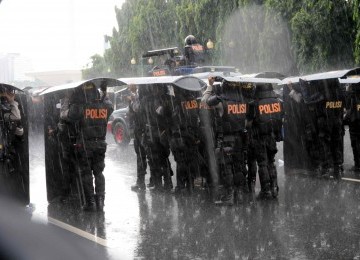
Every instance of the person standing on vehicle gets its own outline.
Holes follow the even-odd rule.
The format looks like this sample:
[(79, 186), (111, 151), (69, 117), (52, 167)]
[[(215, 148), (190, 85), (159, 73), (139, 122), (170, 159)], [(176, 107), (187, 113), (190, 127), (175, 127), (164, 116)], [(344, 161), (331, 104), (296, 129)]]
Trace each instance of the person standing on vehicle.
[(205, 57), (205, 52), (204, 47), (200, 44), (198, 42), (196, 38), (192, 35), (188, 35), (185, 39), (184, 56), (186, 65), (195, 65), (204, 63)]
[(139, 121), (143, 119), (140, 114), (140, 104), (137, 87), (136, 85), (131, 84), (129, 87), (130, 94), (129, 99), (129, 111), (128, 113), (130, 125), (132, 125), (134, 130), (134, 149), (136, 154), (137, 160), (137, 179), (136, 184), (130, 188), (134, 191), (146, 191), (145, 178), (147, 167), (147, 163), (146, 152), (145, 148), (141, 143), (143, 132), (144, 134), (144, 127), (143, 129), (144, 124)]
[(258, 168), (261, 188), (259, 198), (262, 199), (277, 198), (279, 189), (277, 181), (277, 172), (275, 164), (275, 156), (278, 150), (277, 149), (276, 142), (282, 141), (282, 135), (283, 107), (282, 102), (276, 95), (271, 84), (267, 83), (262, 84), (256, 84), (255, 96), (255, 100), (249, 104), (249, 112), (247, 116), (248, 122), (248, 126), (251, 127), (255, 155), (259, 169)]
[(246, 192), (246, 178), (244, 154), (245, 136), (244, 134), (247, 109), (247, 105), (241, 92), (240, 86), (233, 82), (222, 81), (221, 90), (219, 93), (213, 89), (215, 78), (211, 77), (208, 79), (209, 85), (203, 96), (203, 100), (205, 100), (209, 106), (216, 108), (216, 123), (215, 127), (216, 137), (216, 153), (219, 165), (220, 175), (225, 189), (225, 193), (217, 203), (223, 205), (234, 205), (234, 196), (238, 202), (242, 193)]
[[(105, 165), (104, 161), (107, 144), (105, 140), (107, 128), (107, 122), (109, 117), (113, 110), (112, 102), (106, 97), (106, 86), (101, 87), (102, 92), (101, 95), (94, 84), (90, 82), (84, 83), (81, 87), (77, 88), (70, 99), (68, 111), (65, 110), (62, 116), (76, 123), (77, 125), (76, 152), (81, 176), (82, 186), (85, 198), (85, 204), (82, 210), (89, 211), (103, 211), (105, 195), (105, 179), (103, 172)], [(93, 183), (93, 175), (95, 179), (95, 190)]]

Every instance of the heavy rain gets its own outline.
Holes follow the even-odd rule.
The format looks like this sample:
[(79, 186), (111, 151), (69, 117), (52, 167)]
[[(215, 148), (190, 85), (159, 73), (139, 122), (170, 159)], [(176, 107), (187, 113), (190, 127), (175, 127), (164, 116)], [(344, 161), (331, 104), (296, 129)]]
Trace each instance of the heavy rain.
[[(360, 9), (358, 1), (292, 0), (221, 1), (205, 0), (124, 0), (114, 7), (116, 22), (111, 35), (104, 32), (105, 47), (102, 54), (94, 54), (80, 72), (81, 77), (71, 79), (65, 72), (30, 73), (35, 79), (19, 80), (1, 73), (11, 71), (0, 60), (0, 255), (5, 259), (305, 259), (360, 259), (360, 193), (360, 138), (358, 128), (360, 122), (359, 15)], [(8, 1), (0, 1), (0, 10)]]

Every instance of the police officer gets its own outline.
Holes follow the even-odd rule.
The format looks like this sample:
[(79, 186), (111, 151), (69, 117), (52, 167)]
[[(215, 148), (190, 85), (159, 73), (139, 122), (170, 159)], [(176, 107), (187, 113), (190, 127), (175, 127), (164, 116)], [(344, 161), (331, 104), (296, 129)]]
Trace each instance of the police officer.
[(140, 104), (139, 97), (136, 85), (129, 85), (130, 94), (129, 99), (129, 111), (128, 113), (130, 125), (133, 126), (134, 132), (134, 149), (136, 153), (137, 159), (137, 179), (136, 184), (130, 188), (134, 191), (142, 191), (146, 190), (145, 182), (145, 178), (147, 166), (146, 150), (141, 141), (142, 140), (142, 136), (144, 132), (144, 127), (143, 129), (144, 124), (139, 121), (143, 119), (140, 114)]
[(360, 83), (354, 83), (349, 85), (347, 89), (346, 104), (346, 110), (345, 121), (349, 126), (350, 137), (351, 145), (353, 153), (354, 165), (352, 168), (352, 171), (357, 174), (360, 174)]
[(15, 101), (15, 92), (11, 89), (4, 86), (0, 86), (0, 124), (1, 122), (0, 137), (1, 144), (0, 157), (1, 161), (6, 162), (9, 172), (13, 172), (15, 169), (16, 152), (12, 142), (14, 142), (21, 139), (24, 133), (24, 130), (21, 123), (21, 114), (19, 109), (19, 105), (17, 101)]
[(247, 105), (241, 92), (241, 89), (238, 85), (231, 82), (223, 81), (221, 88), (221, 92), (217, 92), (212, 88), (215, 80), (212, 76), (208, 79), (209, 85), (203, 96), (208, 105), (216, 108), (216, 122), (215, 126), (216, 138), (216, 152), (219, 164), (220, 175), (225, 189), (225, 193), (218, 202), (220, 205), (233, 205), (234, 201), (234, 196), (238, 201), (241, 194), (246, 191), (246, 177), (244, 155), (243, 151), (245, 142), (245, 136), (244, 134), (247, 109)]
[(139, 87), (140, 110), (141, 120), (139, 120), (142, 124), (141, 128), (145, 130), (142, 137), (142, 144), (145, 148), (147, 158), (154, 185), (154, 191), (164, 191), (168, 192), (172, 190), (173, 186), (171, 178), (171, 169), (168, 158), (170, 154), (168, 135), (171, 116), (171, 111), (168, 109), (170, 100), (167, 94), (166, 86), (161, 84), (154, 84), (152, 85), (146, 85), (140, 88)]
[(69, 106), (69, 98), (68, 93), (66, 97), (60, 100), (60, 116), (59, 121), (56, 128), (54, 132), (50, 129), (49, 131), (50, 137), (56, 135), (58, 145), (60, 150), (61, 158), (61, 163), (62, 177), (60, 201), (65, 201), (70, 196), (71, 190), (71, 184), (76, 182), (77, 175), (73, 173), (77, 172), (77, 164), (76, 157), (75, 148), (77, 133), (76, 124), (67, 119), (67, 117), (65, 116)]
[(340, 85), (338, 79), (328, 79), (326, 80), (317, 80), (308, 82), (300, 80), (300, 84), (302, 87), (302, 91), (299, 95), (312, 113), (315, 118), (311, 121), (315, 122), (311, 126), (316, 130), (312, 130), (316, 135), (314, 143), (318, 143), (318, 167), (316, 171), (320, 177), (329, 177), (331, 172), (331, 168), (333, 168), (333, 174), (335, 179), (341, 179), (343, 172), (343, 138), (344, 134), (343, 121), (343, 115), (345, 107), (345, 87)]
[(195, 65), (204, 63), (205, 58), (205, 54), (204, 47), (200, 44), (198, 42), (196, 38), (192, 35), (188, 35), (185, 39), (184, 56), (186, 65)]
[(249, 104), (248, 122), (248, 126), (251, 127), (255, 155), (258, 166), (261, 189), (259, 197), (261, 199), (277, 198), (279, 189), (277, 181), (277, 172), (275, 164), (275, 156), (277, 152), (276, 142), (282, 140), (281, 131), (282, 127), (283, 111), (282, 101), (277, 97), (271, 84), (265, 83), (267, 84), (256, 84), (255, 96), (255, 100)]
[(191, 194), (193, 191), (195, 178), (199, 176), (199, 156), (198, 146), (200, 141), (199, 138), (199, 105), (197, 99), (200, 95), (200, 91), (190, 91), (176, 87), (174, 90), (173, 102), (171, 102), (172, 117), (170, 131), (170, 147), (176, 162), (176, 175), (177, 185), (175, 189), (175, 193), (182, 193), (186, 190)]
[[(63, 113), (62, 117), (72, 121), (76, 123), (77, 130), (76, 145), (76, 151), (81, 177), (82, 185), (85, 197), (85, 204), (82, 210), (89, 211), (103, 211), (105, 195), (105, 179), (103, 172), (105, 165), (104, 161), (107, 144), (105, 141), (108, 119), (113, 110), (111, 101), (106, 96), (106, 87), (102, 86), (102, 91), (101, 96), (94, 83), (88, 82), (77, 88), (70, 99), (68, 109)], [(95, 190), (94, 192), (93, 175), (95, 179)]]

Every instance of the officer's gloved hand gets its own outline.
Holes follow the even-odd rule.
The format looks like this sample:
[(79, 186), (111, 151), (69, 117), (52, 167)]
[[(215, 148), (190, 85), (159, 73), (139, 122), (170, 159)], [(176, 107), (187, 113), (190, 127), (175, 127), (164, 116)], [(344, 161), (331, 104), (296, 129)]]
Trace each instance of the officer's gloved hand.
[(159, 115), (163, 115), (164, 114), (164, 110), (163, 106), (160, 106), (156, 109), (156, 113)]

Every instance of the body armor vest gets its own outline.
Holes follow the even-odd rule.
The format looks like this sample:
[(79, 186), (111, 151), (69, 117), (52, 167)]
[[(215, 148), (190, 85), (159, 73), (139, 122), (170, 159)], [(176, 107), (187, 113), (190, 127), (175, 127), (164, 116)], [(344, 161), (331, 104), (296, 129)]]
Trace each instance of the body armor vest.
[(222, 119), (222, 124), (223, 132), (225, 133), (229, 133), (243, 131), (245, 128), (245, 123), (247, 110), (248, 108), (246, 103), (242, 97), (238, 97), (237, 100), (233, 99), (225, 94), (225, 95), (220, 96), (222, 97), (222, 102), (224, 110), (224, 113)]
[(254, 123), (260, 134), (264, 134), (279, 133), (282, 127), (282, 103), (279, 99), (275, 98), (266, 98), (256, 101), (256, 112), (257, 116)]
[(204, 48), (202, 45), (198, 44), (193, 44), (184, 47), (188, 49), (186, 50), (188, 58), (190, 63), (200, 63), (204, 61), (205, 53)]
[(81, 124), (82, 133), (84, 140), (99, 139), (105, 139), (107, 128), (107, 122), (110, 115), (110, 110), (106, 104), (102, 103), (89, 103), (84, 105), (84, 112)]
[(350, 100), (350, 111), (351, 109), (350, 116), (350, 120), (351, 122), (360, 121), (360, 93), (353, 93)]
[(173, 119), (175, 120), (175, 124), (179, 124), (181, 128), (182, 127), (192, 127), (197, 128), (199, 125), (199, 104), (195, 97), (184, 97), (177, 101), (179, 107), (175, 109), (175, 111)]

